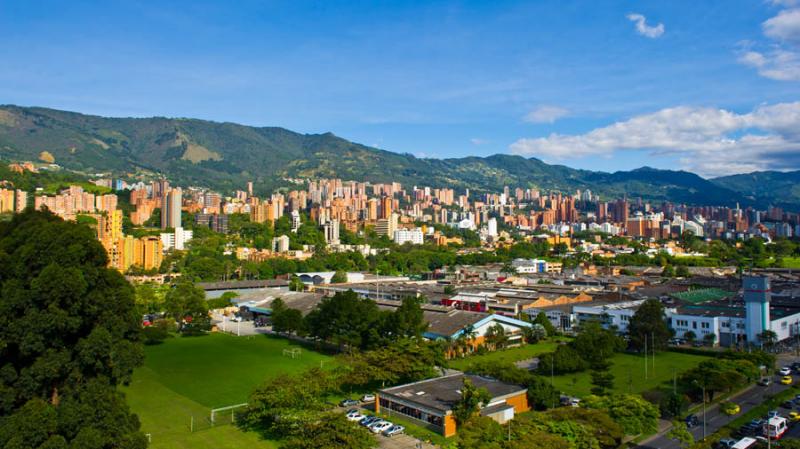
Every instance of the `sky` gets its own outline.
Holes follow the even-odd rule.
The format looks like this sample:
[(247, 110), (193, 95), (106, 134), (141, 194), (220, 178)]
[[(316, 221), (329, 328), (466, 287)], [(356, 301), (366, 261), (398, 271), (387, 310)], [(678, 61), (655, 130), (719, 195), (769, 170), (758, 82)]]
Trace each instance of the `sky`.
[(48, 107), (109, 116), (154, 116), (189, 117), (259, 126), (280, 126), (304, 133), (332, 132), (349, 140), (392, 151), (436, 158), (516, 154), (583, 169), (614, 171), (646, 166), (690, 170), (707, 177), (760, 170), (800, 170), (800, 0), (565, 0), (452, 2), (354, 1), (88, 1), (0, 0), (0, 103)]

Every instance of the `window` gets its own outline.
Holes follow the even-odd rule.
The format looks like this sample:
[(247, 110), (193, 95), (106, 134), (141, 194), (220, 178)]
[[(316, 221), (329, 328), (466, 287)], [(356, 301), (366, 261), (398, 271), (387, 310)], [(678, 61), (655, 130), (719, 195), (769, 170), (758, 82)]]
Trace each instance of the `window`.
[(692, 322), (692, 327), (693, 329), (697, 329), (697, 322)]

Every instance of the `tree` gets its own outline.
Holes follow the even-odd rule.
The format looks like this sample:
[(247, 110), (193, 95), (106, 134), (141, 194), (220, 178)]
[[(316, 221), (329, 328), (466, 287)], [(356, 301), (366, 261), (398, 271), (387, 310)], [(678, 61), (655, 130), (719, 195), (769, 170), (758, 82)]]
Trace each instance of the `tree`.
[(337, 344), (342, 349), (349, 348), (367, 347), (381, 343), (375, 339), (380, 336), (375, 325), (381, 317), (377, 306), (374, 301), (360, 299), (355, 292), (349, 290), (345, 292), (338, 292), (331, 297), (322, 299), (317, 308), (306, 316), (306, 324), (311, 336)]
[(708, 333), (703, 336), (703, 340), (705, 344), (709, 346), (713, 346), (716, 342), (716, 334), (712, 333)]
[(691, 276), (691, 274), (687, 266), (683, 265), (679, 265), (675, 271), (675, 275), (678, 277), (686, 278)]
[(539, 312), (533, 322), (533, 323), (538, 324), (544, 327), (548, 336), (552, 336), (556, 335), (556, 329), (546, 315), (545, 312)]
[(205, 299), (205, 293), (201, 288), (197, 287), (189, 280), (181, 280), (167, 293), (165, 304), (167, 312), (180, 326), (180, 331), (186, 334), (200, 334), (210, 329), (210, 318), (208, 312), (208, 306)]
[(597, 396), (587, 398), (583, 404), (588, 408), (602, 410), (606, 411), (611, 418), (624, 430), (625, 434), (631, 435), (648, 434), (656, 432), (658, 425), (658, 421), (660, 414), (657, 406), (637, 395), (623, 394), (614, 394), (597, 398)]
[(537, 371), (542, 374), (548, 376), (552, 373), (557, 374), (563, 374), (584, 371), (589, 367), (589, 363), (570, 345), (559, 345), (554, 353), (549, 353), (541, 355)]
[(525, 327), (522, 329), (523, 337), (526, 343), (530, 344), (534, 344), (543, 339), (548, 335), (545, 329), (542, 325), (534, 323), (529, 327)]
[(134, 305), (134, 290), (117, 271), (107, 268), (107, 253), (96, 239), (95, 232), (86, 226), (64, 221), (49, 212), (40, 212), (29, 209), (6, 222), (0, 222), (0, 374), (0, 448), (65, 448), (69, 447), (143, 449), (147, 444), (136, 417), (130, 411), (117, 387), (130, 381), (133, 368), (143, 363), (143, 353), (140, 341), (140, 318)]
[(504, 347), (507, 342), (509, 337), (506, 335), (504, 327), (498, 323), (488, 328), (484, 336), (486, 344), (493, 350)]
[(424, 317), (424, 314), (421, 306), (425, 301), (424, 297), (417, 297), (409, 296), (403, 298), (401, 305), (393, 312), (393, 316), (390, 320), (390, 325), (388, 330), (393, 338), (402, 338), (406, 337), (415, 338), (421, 338), (423, 333), (427, 330), (428, 324)]
[(292, 291), (301, 292), (299, 291), (304, 291), (305, 287), (305, 285), (300, 279), (298, 276), (292, 276), (289, 281), (289, 290)]
[(675, 277), (676, 275), (674, 267), (671, 265), (665, 265), (662, 270), (661, 276), (664, 277)]
[(667, 435), (668, 438), (676, 441), (681, 448), (688, 448), (694, 444), (694, 437), (688, 429), (685, 421), (679, 421), (677, 420), (672, 422), (672, 426)]
[(501, 443), (504, 438), (504, 429), (497, 422), (490, 418), (481, 416), (473, 416), (459, 426), (457, 436), (457, 447), (460, 449), (502, 449)]
[(672, 332), (666, 322), (664, 307), (662, 303), (657, 299), (649, 299), (642, 303), (634, 314), (629, 323), (628, 330), (628, 334), (630, 338), (630, 347), (637, 351), (643, 352), (646, 344), (648, 351), (657, 351), (664, 350), (668, 347), (669, 341), (672, 337)]
[(765, 347), (770, 348), (776, 343), (778, 339), (777, 335), (774, 331), (770, 330), (765, 330), (757, 336), (759, 340)]
[(591, 390), (593, 395), (604, 395), (609, 390), (613, 389), (614, 383), (614, 376), (606, 366), (605, 369), (596, 369), (591, 372), (591, 382), (593, 386)]
[(332, 277), (330, 282), (333, 284), (344, 283), (348, 282), (347, 281), (347, 274), (346, 272), (338, 269)]
[(598, 322), (587, 322), (580, 330), (577, 336), (570, 344), (579, 355), (579, 357), (593, 367), (605, 366), (607, 360), (614, 356), (615, 352), (623, 350), (625, 346), (625, 341), (612, 330), (604, 329)]
[(491, 396), (485, 388), (476, 388), (466, 375), (463, 380), (463, 385), (461, 391), (461, 397), (459, 401), (453, 408), (453, 414), (458, 425), (460, 425), (466, 422), (479, 411), (482, 406), (491, 400)]
[(273, 332), (282, 333), (294, 333), (298, 335), (306, 335), (307, 331), (303, 315), (299, 310), (287, 307), (281, 298), (276, 298), (271, 304), (271, 319)]
[(356, 426), (349, 422), (342, 413), (331, 412), (321, 416), (318, 420), (310, 423), (302, 428), (297, 434), (287, 439), (285, 443), (281, 445), (281, 449), (337, 449), (341, 448), (364, 449), (370, 449), (377, 446), (377, 441), (368, 430), (361, 426)]

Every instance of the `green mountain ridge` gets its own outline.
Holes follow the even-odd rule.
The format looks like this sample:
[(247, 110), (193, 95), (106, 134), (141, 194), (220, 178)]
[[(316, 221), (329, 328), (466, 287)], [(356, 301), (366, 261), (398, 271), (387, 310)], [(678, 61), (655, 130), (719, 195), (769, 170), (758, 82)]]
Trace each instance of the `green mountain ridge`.
[[(111, 171), (118, 174), (143, 169), (164, 174), (178, 184), (204, 186), (228, 192), (239, 189), (252, 180), (261, 194), (285, 184), (283, 178), (311, 178), (334, 177), (350, 180), (378, 182), (398, 181), (406, 185), (420, 185), (482, 191), (499, 191), (505, 186), (535, 188), (568, 192), (587, 188), (609, 200), (625, 195), (657, 201), (717, 205), (750, 204), (763, 199), (763, 191), (749, 197), (736, 189), (736, 183), (713, 182), (687, 172), (647, 168), (609, 173), (575, 169), (560, 165), (551, 165), (537, 159), (505, 154), (482, 157), (430, 159), (373, 148), (346, 140), (331, 133), (317, 134), (301, 134), (279, 127), (253, 127), (231, 123), (182, 118), (110, 118), (44, 108), (0, 105), (0, 158), (8, 160), (39, 160), (41, 152), (46, 151), (63, 167), (90, 173)], [(786, 203), (796, 208), (800, 203), (800, 197)]]

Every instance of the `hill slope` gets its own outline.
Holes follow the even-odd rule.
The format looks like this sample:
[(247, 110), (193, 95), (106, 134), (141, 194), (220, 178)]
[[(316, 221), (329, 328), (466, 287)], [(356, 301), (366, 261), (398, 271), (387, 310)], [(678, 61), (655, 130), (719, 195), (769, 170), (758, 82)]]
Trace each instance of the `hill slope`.
[(795, 209), (800, 202), (800, 171), (787, 172), (763, 171), (715, 178), (710, 181), (721, 187), (736, 191), (749, 198), (760, 198), (769, 199), (768, 203)]
[(627, 172), (607, 173), (573, 169), (565, 166), (547, 164), (535, 158), (499, 154), (484, 158), (421, 159), (413, 156), (376, 149), (348, 141), (332, 134), (301, 134), (275, 127), (254, 127), (192, 119), (168, 118), (109, 118), (36, 107), (0, 106), (0, 158), (11, 160), (32, 160), (52, 158), (58, 165), (87, 172), (112, 171), (119, 173), (142, 169), (163, 173), (181, 184), (202, 185), (226, 191), (241, 189), (248, 180), (254, 180), (261, 193), (280, 185), (283, 177), (330, 177), (377, 182), (396, 181), (409, 184), (499, 191), (504, 185), (570, 191), (588, 188), (608, 199), (626, 195), (661, 201), (666, 200), (696, 204), (732, 204), (739, 201), (746, 205), (747, 199), (723, 185), (712, 183), (691, 173), (644, 168)]

